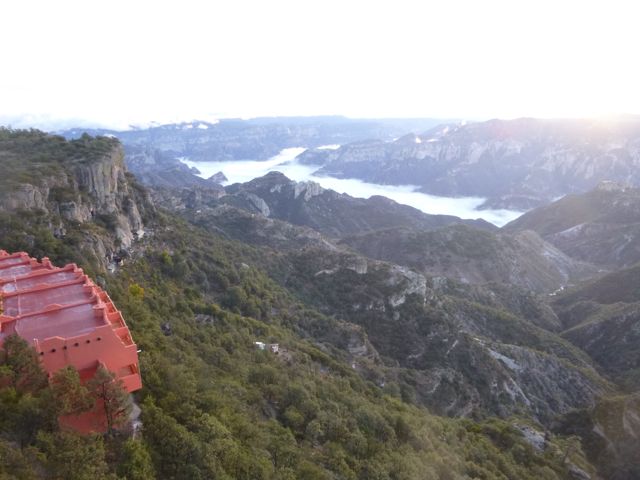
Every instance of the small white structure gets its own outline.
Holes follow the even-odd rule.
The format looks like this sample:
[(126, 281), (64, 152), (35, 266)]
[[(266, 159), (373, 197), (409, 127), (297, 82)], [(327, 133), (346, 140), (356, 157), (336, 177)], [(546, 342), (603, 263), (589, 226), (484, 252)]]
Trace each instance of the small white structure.
[(275, 354), (278, 354), (280, 349), (278, 344), (277, 343), (271, 344), (267, 344), (263, 342), (258, 341), (254, 342), (254, 343), (257, 348), (261, 350), (268, 350)]

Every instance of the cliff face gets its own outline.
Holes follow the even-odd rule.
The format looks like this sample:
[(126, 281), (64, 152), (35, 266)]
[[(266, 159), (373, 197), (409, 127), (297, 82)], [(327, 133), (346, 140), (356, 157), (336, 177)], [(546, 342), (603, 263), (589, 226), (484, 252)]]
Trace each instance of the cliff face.
[(42, 178), (36, 185), (28, 183), (22, 184), (15, 190), (3, 193), (0, 199), (0, 208), (7, 211), (30, 210), (41, 210), (67, 221), (83, 223), (102, 218), (113, 226), (116, 238), (127, 248), (135, 238), (141, 237), (144, 233), (143, 223), (136, 199), (137, 192), (130, 186), (123, 160), (124, 156), (121, 147), (115, 147), (111, 152), (93, 161), (76, 165), (62, 175), (58, 175)]
[(88, 192), (88, 201), (82, 200), (82, 195), (78, 196), (79, 202), (75, 205), (72, 201), (70, 207), (67, 211), (71, 219), (83, 222), (89, 221), (97, 215), (110, 215), (116, 217), (116, 235), (123, 245), (129, 246), (134, 239), (141, 237), (144, 233), (143, 223), (135, 196), (138, 192), (134, 192), (127, 178), (122, 148), (118, 147), (108, 155), (86, 166), (79, 166), (74, 169), (75, 177), (71, 180), (76, 182), (79, 190)]
[[(67, 142), (60, 138), (46, 135), (39, 132), (16, 132), (4, 131), (0, 137), (0, 155), (9, 173), (0, 183), (0, 211), (19, 214), (14, 217), (37, 215), (48, 225), (54, 235), (64, 237), (71, 226), (81, 228), (85, 235), (93, 239), (101, 253), (107, 256), (122, 248), (128, 249), (134, 240), (144, 235), (143, 213), (154, 208), (147, 194), (134, 181), (125, 168), (123, 149), (117, 140), (104, 138), (94, 139), (87, 136), (73, 142)], [(102, 227), (106, 235), (97, 235), (95, 227)]]

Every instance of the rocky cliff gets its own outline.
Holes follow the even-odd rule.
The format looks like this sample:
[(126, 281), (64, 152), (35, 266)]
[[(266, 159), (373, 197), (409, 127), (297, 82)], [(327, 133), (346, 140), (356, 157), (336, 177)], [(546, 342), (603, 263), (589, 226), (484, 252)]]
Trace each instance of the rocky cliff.
[[(85, 237), (93, 239), (102, 256), (110, 256), (118, 250), (129, 248), (133, 241), (144, 236), (143, 215), (153, 207), (147, 194), (135, 182), (125, 168), (123, 148), (116, 139), (85, 137), (73, 141), (67, 141), (60, 137), (51, 136), (35, 131), (16, 131), (2, 130), (0, 134), (0, 154), (5, 172), (0, 181), (2, 188), (0, 192), (0, 211), (20, 217), (26, 221), (35, 215), (41, 219), (55, 236), (65, 236), (71, 226), (80, 227)], [(96, 228), (105, 229), (105, 235), (96, 235)]]

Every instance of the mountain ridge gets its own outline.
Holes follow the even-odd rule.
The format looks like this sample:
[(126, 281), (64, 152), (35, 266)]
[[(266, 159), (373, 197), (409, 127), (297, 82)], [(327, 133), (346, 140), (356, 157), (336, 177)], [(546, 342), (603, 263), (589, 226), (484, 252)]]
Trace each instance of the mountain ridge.
[(637, 173), (640, 162), (640, 120), (635, 117), (623, 117), (608, 122), (593, 120), (546, 120), (527, 118), (512, 120), (498, 120), (438, 127), (423, 134), (411, 134), (389, 143), (377, 141), (348, 144), (334, 151), (311, 150), (300, 155), (299, 162), (319, 166), (318, 174), (343, 178), (355, 178), (376, 183), (401, 185), (406, 184), (419, 185), (425, 193), (446, 196), (478, 196), (487, 198), (485, 207), (524, 210), (547, 203), (562, 195), (589, 190), (603, 180), (614, 180), (640, 184), (640, 178)]
[(505, 231), (533, 230), (568, 255), (581, 260), (586, 260), (605, 269), (628, 267), (640, 261), (640, 247), (638, 243), (640, 228), (640, 189), (616, 182), (602, 182), (595, 188), (585, 193), (569, 195), (541, 208), (527, 213), (503, 227)]

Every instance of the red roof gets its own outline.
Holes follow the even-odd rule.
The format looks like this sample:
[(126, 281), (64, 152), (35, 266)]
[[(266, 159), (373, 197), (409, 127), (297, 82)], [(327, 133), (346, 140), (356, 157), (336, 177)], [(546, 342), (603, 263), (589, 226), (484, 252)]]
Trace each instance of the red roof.
[[(0, 316), (0, 346), (6, 336), (16, 333), (33, 345), (40, 355), (43, 366), (50, 375), (59, 369), (72, 364), (84, 378), (90, 378), (98, 365), (102, 364), (122, 380), (126, 389), (131, 392), (141, 388), (137, 351), (123, 317), (106, 293), (73, 263), (61, 268), (53, 266), (46, 257), (40, 263), (23, 252), (10, 254), (0, 249), (0, 293), (2, 297), (3, 312)], [(104, 431), (103, 419), (85, 415), (81, 421), (75, 423), (72, 419), (66, 423), (81, 431)]]

